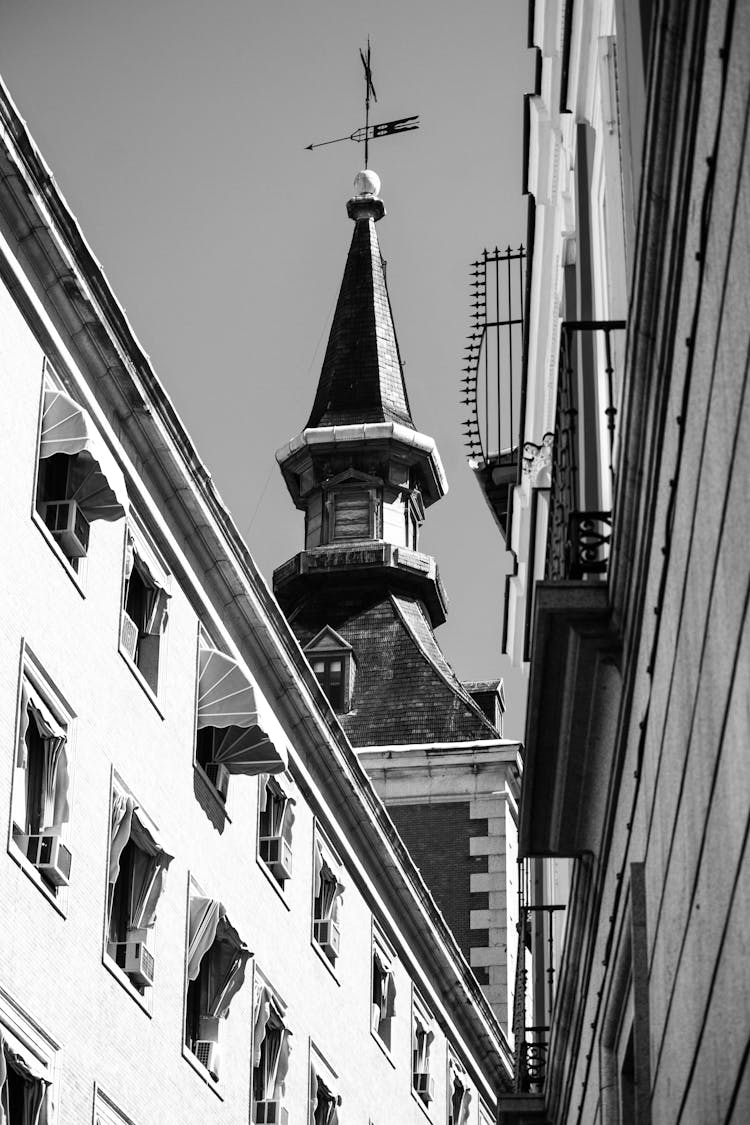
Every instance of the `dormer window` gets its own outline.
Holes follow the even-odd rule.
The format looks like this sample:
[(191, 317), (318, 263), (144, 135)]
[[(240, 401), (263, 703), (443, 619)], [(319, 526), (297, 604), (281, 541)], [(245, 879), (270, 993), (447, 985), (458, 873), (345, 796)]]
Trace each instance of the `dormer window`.
[(334, 630), (327, 626), (303, 649), (319, 682), (335, 712), (342, 714), (351, 710), (354, 684), (355, 666), (353, 648)]

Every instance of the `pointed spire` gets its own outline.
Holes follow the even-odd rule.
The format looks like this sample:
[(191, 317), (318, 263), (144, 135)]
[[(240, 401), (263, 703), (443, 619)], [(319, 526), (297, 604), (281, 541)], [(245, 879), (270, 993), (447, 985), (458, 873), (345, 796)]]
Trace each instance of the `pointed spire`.
[(355, 226), (315, 399), (307, 427), (312, 428), (372, 422), (397, 422), (414, 429), (403, 374), (375, 225), (386, 212), (379, 195), (380, 181), (375, 173), (365, 169), (354, 180), (354, 197), (348, 201), (347, 211)]

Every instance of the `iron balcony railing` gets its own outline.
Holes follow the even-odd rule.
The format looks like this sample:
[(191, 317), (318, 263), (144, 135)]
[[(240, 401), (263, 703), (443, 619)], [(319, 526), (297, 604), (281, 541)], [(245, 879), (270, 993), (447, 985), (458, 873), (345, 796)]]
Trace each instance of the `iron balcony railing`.
[[(541, 1093), (545, 1082), (551, 1015), (553, 1008), (557, 961), (559, 954), (555, 944), (555, 916), (566, 908), (563, 904), (531, 904), (528, 900), (532, 897), (531, 872), (534, 860), (519, 861), (519, 892), (518, 953), (516, 967), (513, 1024), (515, 1050), (514, 1063), (514, 1088), (516, 1093)], [(541, 1016), (545, 1023), (535, 1022)]]
[(616, 425), (614, 346), (613, 334), (626, 329), (625, 320), (605, 321), (567, 321), (562, 323), (548, 533), (546, 578), (551, 581), (604, 579), (608, 571), (612, 523), (611, 498), (613, 492)]
[(524, 248), (513, 249), (509, 246), (504, 249), (484, 250), (481, 257), (471, 266), (472, 329), (468, 337), (461, 386), (462, 403), (470, 410), (464, 425), (464, 435), (469, 460), (476, 472), (504, 535), (508, 535), (510, 493), (519, 476), (519, 434), (524, 315)]

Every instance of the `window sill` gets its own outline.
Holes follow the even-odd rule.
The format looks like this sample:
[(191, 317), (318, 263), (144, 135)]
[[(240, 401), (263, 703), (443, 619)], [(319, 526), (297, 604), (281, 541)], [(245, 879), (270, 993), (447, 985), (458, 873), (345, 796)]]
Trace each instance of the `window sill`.
[(195, 1072), (213, 1092), (219, 1100), (224, 1101), (224, 1097), (219, 1087), (219, 1083), (200, 1062), (195, 1055), (185, 1043), (182, 1044), (182, 1056)]
[(15, 842), (11, 834), (7, 849), (9, 856), (21, 869), (24, 874), (37, 888), (62, 918), (67, 918), (67, 887), (63, 887), (58, 895), (54, 894), (37, 869), (22, 852)]
[(318, 958), (320, 959), (337, 985), (340, 987), (340, 981), (335, 969), (335, 967), (330, 961), (318, 943), (312, 935), (311, 937), (311, 945)]
[(85, 572), (85, 565), (88, 560), (88, 556), (83, 557), (84, 574), (80, 575), (73, 567), (70, 561), (61, 549), (44, 522), (35, 507), (32, 510), (32, 519), (48, 546), (59, 562), (82, 598), (86, 597), (84, 582)]
[(370, 1031), (372, 1037), (383, 1054), (394, 1070), (398, 1068), (392, 1056), (390, 1048), (386, 1044), (380, 1037), (375, 1030), (371, 1026)]
[(141, 994), (133, 985), (125, 972), (104, 949), (102, 956), (102, 963), (105, 968), (144, 1012), (148, 1017), (152, 1018), (151, 994), (153, 986), (149, 988), (146, 995)]
[(163, 721), (165, 716), (156, 694), (146, 680), (139, 668), (131, 658), (122, 645), (118, 644), (118, 650), (123, 660), (158, 714)]
[(263, 859), (256, 852), (256, 861), (266, 879), (270, 884), (287, 911), (291, 911), (291, 907), (286, 899), (284, 885), (279, 883), (274, 876)]
[[(427, 1120), (432, 1121), (432, 1115), (429, 1107), (416, 1092), (413, 1086), (410, 1087), (412, 1098), (417, 1104), (427, 1119)], [(433, 1105), (437, 1099), (433, 1099), (432, 1103)]]

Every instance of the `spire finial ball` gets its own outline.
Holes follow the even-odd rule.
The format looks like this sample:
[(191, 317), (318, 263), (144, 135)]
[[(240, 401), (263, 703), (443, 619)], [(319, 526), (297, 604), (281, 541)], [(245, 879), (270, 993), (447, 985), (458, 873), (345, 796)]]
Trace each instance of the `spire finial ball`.
[(368, 169), (364, 169), (357, 173), (354, 180), (354, 198), (378, 199), (381, 185), (380, 177), (374, 172)]

